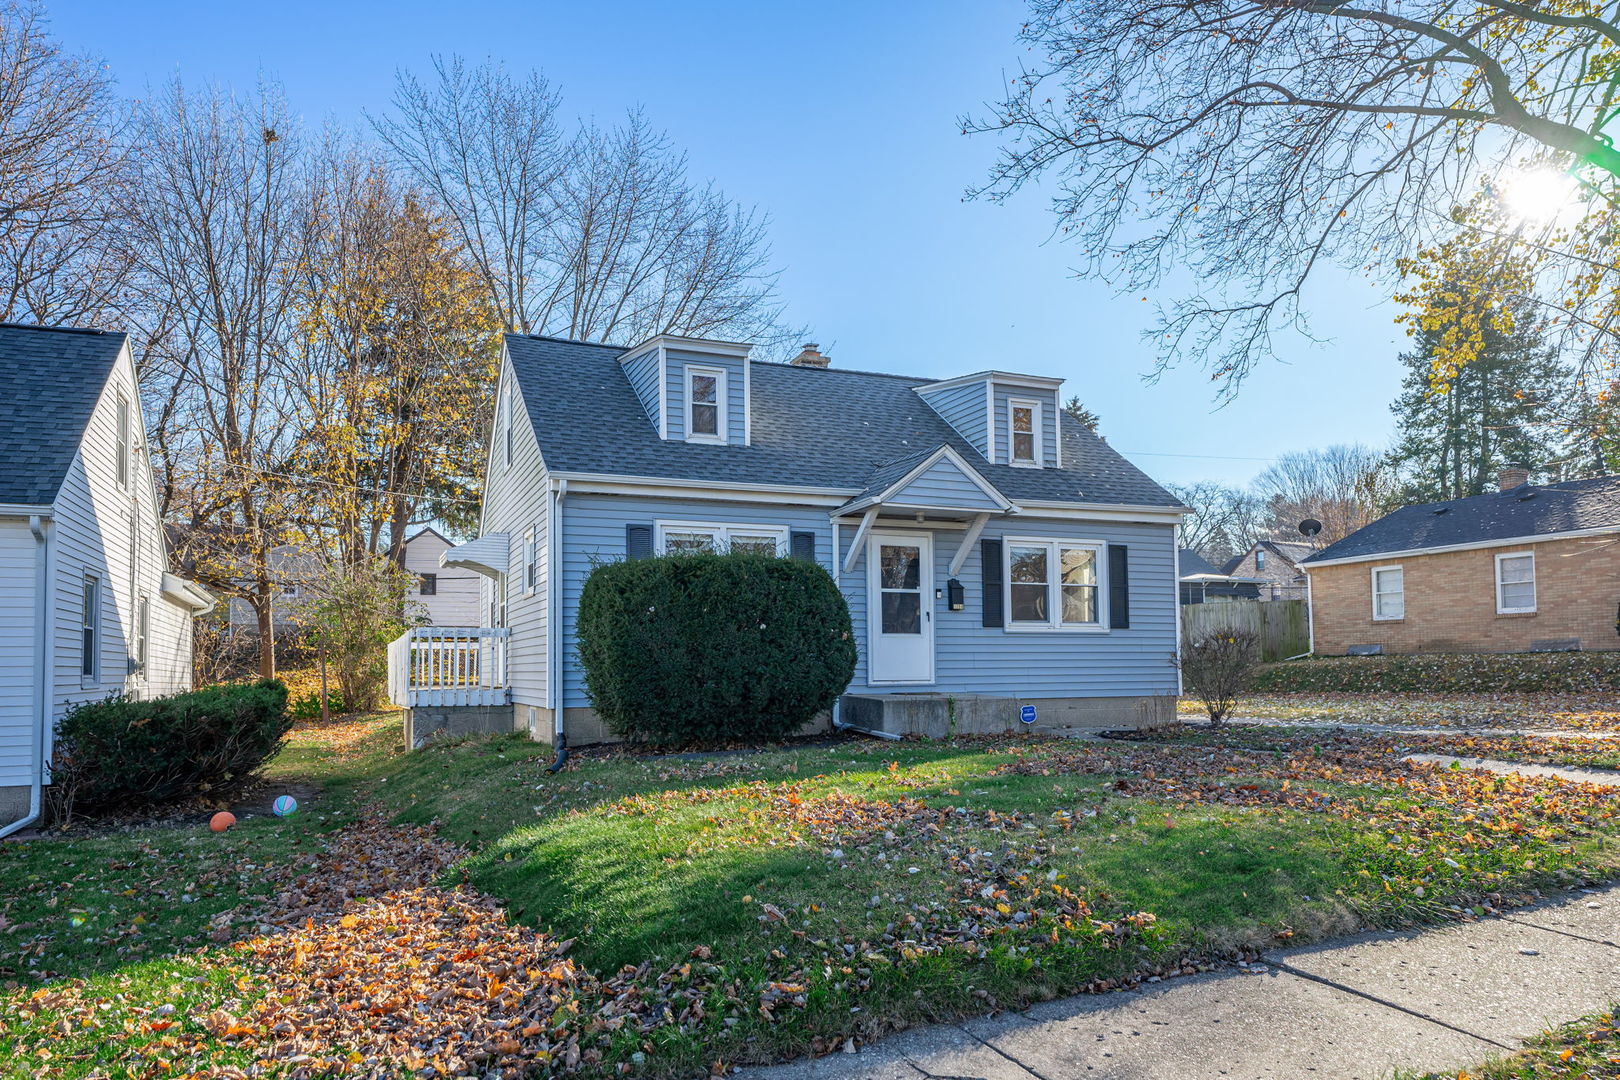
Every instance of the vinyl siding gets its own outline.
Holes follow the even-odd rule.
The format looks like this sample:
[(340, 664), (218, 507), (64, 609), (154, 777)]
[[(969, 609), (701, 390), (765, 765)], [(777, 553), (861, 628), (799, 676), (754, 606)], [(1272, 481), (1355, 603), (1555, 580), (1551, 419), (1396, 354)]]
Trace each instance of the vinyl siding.
[(954, 428), (988, 460), (989, 456), (988, 437), (988, 418), (986, 414), (986, 389), (983, 380), (928, 393), (919, 393), (923, 400)]
[[(981, 626), (981, 570), (978, 550), (971, 552), (958, 577), (966, 590), (966, 611), (949, 612), (943, 599), (934, 601), (936, 636), (936, 682), (916, 690), (1051, 697), (1125, 696), (1175, 693), (1176, 677), (1170, 659), (1176, 645), (1176, 594), (1173, 526), (1042, 520), (1020, 516), (987, 525), (984, 537), (1035, 536), (1126, 544), (1130, 548), (1131, 628), (1100, 633), (1014, 632)], [(566, 707), (589, 705), (576, 657), (574, 626), (582, 585), (597, 562), (624, 557), (626, 524), (652, 524), (659, 519), (777, 525), (816, 533), (818, 563), (834, 573), (850, 604), (860, 660), (851, 692), (884, 692), (906, 689), (867, 685), (866, 563), (864, 554), (848, 575), (835, 570), (855, 531), (854, 524), (841, 526), (838, 549), (832, 545), (832, 527), (824, 509), (591, 494), (580, 494), (565, 500), (562, 587)], [(934, 532), (934, 587), (944, 591), (949, 563), (965, 533), (960, 529), (939, 529)], [(905, 522), (882, 524), (885, 531), (905, 531)]]
[(0, 519), (0, 788), (26, 785), (31, 782), (33, 731), (36, 725), (34, 705), (36, 619), (37, 544), (25, 521), (14, 519)]
[(1000, 511), (1001, 505), (983, 492), (980, 487), (949, 459), (941, 459), (888, 500), (890, 504)]
[[(70, 705), (122, 693), (147, 699), (187, 690), (191, 683), (191, 613), (160, 594), (166, 560), (146, 455), (133, 453), (130, 486), (121, 488), (116, 479), (116, 393), (120, 388), (132, 402), (137, 400), (133, 367), (126, 352), (120, 359), (89, 422), (80, 449), (57, 496), (50, 542), (53, 595), (53, 712), (59, 717)], [(83, 581), (87, 572), (99, 578), (100, 621), (98, 678), (88, 686), (80, 678)], [(131, 675), (128, 670), (134, 650), (135, 613), (142, 594), (149, 599), (148, 663), (145, 672)]]
[[(512, 465), (505, 465), (500, 439), (492, 444), (492, 458), (485, 472), (486, 484), (480, 535), (508, 534), (508, 626), (512, 628), (508, 675), (515, 703), (548, 707), (547, 590), (549, 583), (546, 540), (549, 508), (549, 478), (520, 392), (514, 413), (516, 417)], [(526, 594), (523, 585), (524, 532), (535, 529), (541, 556), (539, 582), (533, 594)], [(489, 578), (476, 574), (478, 589), (477, 611), (472, 615), (472, 625), (489, 625), (495, 585)], [(503, 381), (510, 379), (510, 366), (503, 366)]]
[(436, 575), (437, 594), (424, 596), (414, 587), (408, 595), (408, 602), (429, 619), (431, 625), (452, 627), (481, 625), (482, 611), (480, 600), (482, 576), (472, 571), (439, 565), (439, 556), (452, 545), (434, 532), (420, 532), (406, 546), (404, 563), (406, 571), (418, 575), (426, 573)]
[[(949, 612), (943, 599), (934, 601), (936, 681), (915, 690), (1035, 697), (1077, 697), (1167, 694), (1176, 691), (1176, 674), (1170, 659), (1176, 647), (1176, 586), (1174, 570), (1174, 529), (1170, 525), (1044, 520), (1023, 516), (990, 521), (980, 539), (1011, 536), (1100, 541), (1128, 546), (1131, 607), (1131, 628), (1098, 633), (1015, 631), (982, 627), (982, 566), (977, 542), (957, 575), (965, 590), (965, 611)], [(851, 691), (892, 692), (903, 687), (867, 685), (867, 567), (864, 553), (851, 572), (838, 578), (850, 604), (860, 659)], [(947, 570), (964, 534), (962, 530), (934, 530), (934, 588), (945, 589)], [(840, 528), (840, 552), (845, 552), (855, 532), (854, 525)], [(884, 531), (908, 531), (902, 523), (883, 526)]]
[(669, 407), (667, 437), (672, 440), (685, 440), (687, 430), (687, 403), (685, 393), (685, 368), (690, 365), (721, 369), (726, 372), (726, 402), (724, 427), (727, 445), (744, 445), (747, 405), (745, 389), (745, 371), (748, 361), (744, 358), (706, 354), (670, 349), (665, 351), (666, 359), (665, 374)]
[(1058, 395), (1056, 391), (1007, 385), (998, 383), (994, 387), (994, 418), (996, 437), (996, 464), (1009, 464), (1011, 460), (1009, 402), (1013, 399), (1037, 401), (1041, 404), (1041, 443), (1042, 463), (1044, 467), (1056, 467), (1058, 463)]
[(653, 429), (658, 430), (660, 421), (659, 378), (662, 353), (657, 347), (620, 362), (622, 368), (644, 409)]
[(597, 494), (579, 494), (565, 498), (563, 516), (562, 590), (563, 654), (566, 659), (565, 680), (565, 707), (581, 707), (589, 704), (576, 655), (575, 623), (581, 593), (588, 574), (599, 561), (624, 558), (626, 524), (651, 524), (660, 519), (705, 522), (785, 526), (794, 531), (813, 531), (816, 535), (817, 562), (830, 569), (832, 556), (831, 525), (825, 509)]

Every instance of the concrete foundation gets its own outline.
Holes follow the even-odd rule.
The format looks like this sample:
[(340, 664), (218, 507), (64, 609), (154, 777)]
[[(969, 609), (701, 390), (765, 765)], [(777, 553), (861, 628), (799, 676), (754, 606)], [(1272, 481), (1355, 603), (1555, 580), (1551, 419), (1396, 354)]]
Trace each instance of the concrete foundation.
[(516, 720), (514, 706), (508, 704), (481, 706), (430, 706), (407, 709), (405, 713), (404, 730), (407, 745), (418, 749), (434, 739), (480, 734), (502, 734), (525, 729)]
[(0, 828), (25, 816), (29, 808), (31, 788), (27, 786), (0, 786)]
[[(841, 699), (841, 721), (848, 726), (871, 732), (939, 738), (962, 734), (996, 733), (1032, 729), (1038, 731), (1143, 729), (1171, 725), (1176, 719), (1176, 697), (1169, 695), (1117, 697), (1019, 698), (921, 693), (875, 695), (849, 694)], [(1036, 722), (1024, 725), (1020, 711), (1027, 705), (1036, 708)]]
[[(570, 707), (565, 710), (564, 723), (569, 747), (617, 743), (623, 741), (612, 732), (594, 709), (587, 707)], [(554, 740), (554, 710), (542, 707), (519, 704), (515, 706), (517, 730), (526, 730), (535, 741), (551, 744)], [(826, 733), (831, 730), (831, 713), (822, 713), (795, 733), (796, 738)]]

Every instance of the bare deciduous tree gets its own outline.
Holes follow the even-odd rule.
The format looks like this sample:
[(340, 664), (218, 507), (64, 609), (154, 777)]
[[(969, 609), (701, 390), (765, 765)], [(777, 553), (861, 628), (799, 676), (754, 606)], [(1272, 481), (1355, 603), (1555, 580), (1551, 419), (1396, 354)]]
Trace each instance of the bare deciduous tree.
[(113, 193), (120, 178), (125, 146), (109, 76), (94, 59), (67, 55), (47, 33), (42, 8), (29, 0), (0, 5), (0, 320), (82, 325), (102, 322), (122, 279), (126, 264), (104, 240)]
[(1060, 231), (1084, 249), (1089, 272), (1134, 291), (1173, 279), (1193, 281), (1192, 294), (1162, 311), (1160, 368), (1190, 352), (1202, 358), (1230, 394), (1253, 364), (1270, 355), (1278, 327), (1303, 329), (1301, 292), (1316, 271), (1329, 262), (1380, 271), (1384, 259), (1414, 251), (1421, 237), (1449, 229), (1448, 211), (1490, 176), (1537, 152), (1553, 151), (1580, 162), (1611, 188), (1620, 170), (1620, 153), (1603, 133), (1620, 93), (1613, 74), (1620, 35), (1613, 7), (1563, 0), (1485, 0), (1463, 7), (1446, 0), (1121, 0), (1111, 3), (1033, 0), (1021, 37), (1036, 57), (990, 114), (964, 123), (968, 131), (1000, 133), (1005, 150), (979, 194), (1002, 199), (1042, 176), (1054, 184)]
[(559, 96), (537, 72), (518, 79), (490, 62), (472, 68), (459, 58), (436, 60), (431, 80), (400, 74), (391, 115), (373, 118), (373, 127), (399, 165), (442, 205), (479, 268), (507, 329), (629, 343), (659, 332), (749, 340), (780, 346), (802, 337), (802, 330), (782, 328), (764, 220), (713, 189), (690, 181), (684, 157), (637, 111), (610, 130), (588, 125), (567, 132), (557, 118)]
[(1257, 477), (1252, 487), (1267, 509), (1269, 531), (1278, 536), (1297, 537), (1297, 525), (1307, 519), (1316, 519), (1323, 527), (1317, 541), (1324, 544), (1337, 541), (1393, 509), (1398, 479), (1383, 453), (1368, 446), (1338, 444), (1321, 449), (1284, 454)]
[(240, 99), (216, 88), (190, 93), (178, 81), (140, 104), (134, 125), (140, 148), (119, 214), (120, 240), (133, 268), (131, 288), (144, 377), (160, 404), (154, 463), (162, 474), (166, 518), (183, 524), (181, 557), (211, 588), (246, 601), (255, 613), (261, 644), (261, 673), (274, 675), (273, 609), (279, 591), (271, 559), (297, 509), (296, 494), (283, 480), (302, 426), (290, 359), (292, 287), (309, 245), (299, 131), (274, 87)]
[(1263, 524), (1265, 513), (1262, 501), (1249, 492), (1214, 481), (1200, 481), (1188, 484), (1169, 484), (1166, 488), (1194, 512), (1182, 521), (1181, 545), (1196, 551), (1217, 567), (1248, 547), (1265, 532)]

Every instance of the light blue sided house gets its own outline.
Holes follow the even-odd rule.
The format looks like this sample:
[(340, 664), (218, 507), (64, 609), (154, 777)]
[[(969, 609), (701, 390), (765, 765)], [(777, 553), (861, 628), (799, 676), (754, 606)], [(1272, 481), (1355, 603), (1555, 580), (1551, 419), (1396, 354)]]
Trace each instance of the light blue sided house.
[(1035, 727), (1142, 727), (1172, 721), (1179, 678), (1171, 660), (1178, 638), (1176, 531), (1185, 507), (1060, 409), (1060, 379), (992, 370), (940, 380), (836, 369), (811, 345), (788, 364), (751, 361), (749, 345), (663, 336), (630, 349), (536, 336), (508, 335), (505, 344), (479, 537), (444, 553), (441, 562), (483, 574), (484, 628), (415, 630), (393, 644), (392, 697), (410, 710), (414, 739), (432, 730), (526, 729), (537, 739), (580, 745), (608, 737), (591, 705), (576, 654), (574, 622), (583, 583), (598, 561), (725, 546), (814, 560), (833, 574), (850, 602), (860, 662), (832, 722), (873, 731), (927, 733), (1018, 728), (1032, 713)]

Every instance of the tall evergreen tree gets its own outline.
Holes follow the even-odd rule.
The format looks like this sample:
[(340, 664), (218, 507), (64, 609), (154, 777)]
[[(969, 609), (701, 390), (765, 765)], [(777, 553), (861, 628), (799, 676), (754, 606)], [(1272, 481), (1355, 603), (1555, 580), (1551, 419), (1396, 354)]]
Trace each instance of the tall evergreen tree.
[(1434, 385), (1433, 362), (1442, 345), (1440, 330), (1420, 330), (1416, 349), (1400, 357), (1406, 368), (1402, 392), (1391, 407), (1398, 420), (1397, 441), (1389, 456), (1403, 478), (1402, 500), (1409, 503), (1436, 502), (1480, 494), (1492, 488), (1501, 464), (1518, 461), (1533, 472), (1545, 471), (1559, 459), (1559, 409), (1557, 404), (1568, 375), (1536, 330), (1534, 315), (1526, 304), (1509, 302), (1509, 320), (1488, 319), (1477, 359), (1463, 366), (1442, 388)]

